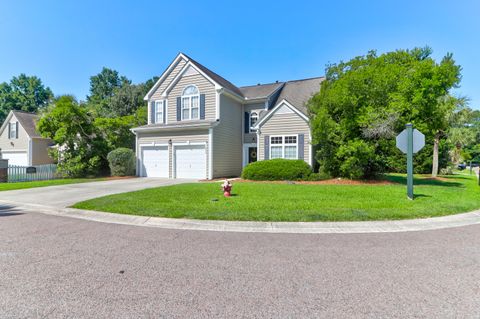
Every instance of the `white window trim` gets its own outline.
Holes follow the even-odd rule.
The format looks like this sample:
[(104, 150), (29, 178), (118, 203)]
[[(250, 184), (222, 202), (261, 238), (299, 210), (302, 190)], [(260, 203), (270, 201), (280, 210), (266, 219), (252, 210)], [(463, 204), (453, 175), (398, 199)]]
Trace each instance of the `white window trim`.
[[(182, 121), (195, 120), (199, 120), (200, 118), (200, 91), (196, 85), (190, 84), (183, 89), (181, 97), (181, 119)], [(192, 107), (193, 103), (192, 104), (194, 96), (195, 97), (197, 97), (198, 105), (197, 109), (198, 107), (197, 117), (193, 118), (193, 110), (194, 108)], [(184, 114), (183, 113), (184, 109), (188, 109), (184, 107), (184, 99), (188, 99), (189, 103), (188, 102), (189, 106), (188, 108), (189, 112), (189, 118), (187, 119), (184, 118)], [(186, 88), (190, 87), (191, 86), (195, 87), (198, 93), (197, 94), (193, 94), (187, 95), (183, 94)]]
[[(281, 146), (282, 148), (282, 156), (279, 158), (285, 159), (285, 146), (296, 146), (296, 149), (295, 158), (288, 158), (291, 159), (298, 159), (298, 134), (289, 134), (287, 135), (271, 135), (269, 138), (269, 159), (273, 159), (272, 156), (272, 146), (275, 147)], [(285, 137), (292, 137), (295, 136), (296, 138), (296, 142), (294, 145), (293, 143), (285, 144)], [(272, 138), (274, 138), (275, 137), (281, 137), (282, 139), (282, 143), (280, 144), (272, 144)]]
[[(153, 123), (161, 123), (165, 124), (164, 121), (164, 111), (166, 111), (166, 108), (163, 106), (166, 104), (166, 100), (158, 100), (154, 101), (154, 116), (155, 122)], [(160, 120), (159, 121), (157, 116), (159, 113), (161, 113), (162, 115)], [(160, 107), (161, 112), (160, 112), (159, 111), (159, 105)]]
[(252, 115), (255, 114), (256, 116), (256, 123), (254, 124), (258, 123), (259, 117), (259, 115), (257, 111), (251, 111), (249, 115), (249, 131), (250, 133), (254, 133), (256, 131), (253, 129), (252, 120)]

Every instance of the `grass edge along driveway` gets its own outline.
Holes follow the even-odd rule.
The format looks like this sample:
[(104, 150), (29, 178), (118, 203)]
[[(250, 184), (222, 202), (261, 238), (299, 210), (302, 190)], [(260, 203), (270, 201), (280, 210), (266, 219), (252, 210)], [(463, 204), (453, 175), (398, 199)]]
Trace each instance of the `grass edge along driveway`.
[(106, 179), (98, 178), (77, 178), (75, 179), (57, 179), (53, 180), (35, 181), (20, 182), (4, 183), (0, 183), (0, 191), (5, 191), (25, 189), (32, 188), (44, 187), (71, 184), (90, 182), (101, 181)]
[(394, 184), (383, 185), (316, 185), (243, 182), (233, 184), (233, 198), (223, 198), (219, 182), (209, 183), (182, 184), (107, 196), (78, 203), (73, 206), (75, 208), (134, 215), (212, 220), (253, 221), (340, 221), (392, 220), (434, 217), (470, 211), (480, 207), (480, 189), (474, 176), (457, 175), (445, 177), (440, 180), (434, 180), (416, 176), (415, 181), (415, 201), (408, 200), (406, 196), (405, 176), (399, 175), (387, 175), (386, 178)]

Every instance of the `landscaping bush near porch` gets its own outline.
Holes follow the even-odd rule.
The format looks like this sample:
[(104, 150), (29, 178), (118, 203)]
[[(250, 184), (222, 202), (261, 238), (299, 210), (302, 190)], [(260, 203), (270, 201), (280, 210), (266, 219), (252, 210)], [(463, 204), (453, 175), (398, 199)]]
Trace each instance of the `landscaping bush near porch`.
[(266, 180), (270, 181), (281, 180), (290, 180), (292, 181), (309, 179), (313, 173), (312, 168), (303, 160), (271, 159), (273, 160), (268, 160), (251, 163), (245, 167), (242, 173), (242, 178), (250, 180)]

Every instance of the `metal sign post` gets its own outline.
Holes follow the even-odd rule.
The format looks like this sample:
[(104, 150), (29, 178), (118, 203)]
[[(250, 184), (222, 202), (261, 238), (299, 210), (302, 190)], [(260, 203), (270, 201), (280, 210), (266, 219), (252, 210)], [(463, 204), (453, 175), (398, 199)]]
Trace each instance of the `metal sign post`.
[(412, 124), (408, 124), (406, 125), (407, 135), (407, 195), (410, 200), (414, 200), (413, 187), (413, 126)]
[(409, 123), (410, 124), (406, 124), (406, 129), (399, 134), (396, 139), (396, 145), (402, 152), (407, 154), (407, 194), (408, 198), (412, 200), (414, 199), (413, 188), (413, 155), (423, 148), (425, 144), (425, 138), (423, 134), (417, 130), (413, 129), (413, 125)]

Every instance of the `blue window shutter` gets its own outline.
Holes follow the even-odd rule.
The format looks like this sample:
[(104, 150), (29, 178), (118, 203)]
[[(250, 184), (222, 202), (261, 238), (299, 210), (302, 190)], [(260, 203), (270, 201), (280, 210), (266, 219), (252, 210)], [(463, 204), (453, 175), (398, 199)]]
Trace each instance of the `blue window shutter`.
[(201, 94), (200, 97), (200, 119), (203, 120), (205, 119), (205, 94)]
[(269, 149), (270, 139), (269, 135), (266, 135), (264, 138), (264, 159), (267, 160), (269, 159)]
[(16, 130), (15, 131), (16, 135), (15, 138), (18, 139), (19, 124), (18, 120), (15, 124), (16, 126)]
[(177, 121), (181, 121), (181, 97), (177, 97), (176, 102), (177, 106), (176, 104), (177, 116)]
[(298, 137), (298, 159), (304, 159), (304, 134), (299, 134)]
[(167, 100), (164, 100), (163, 105), (163, 122), (165, 125), (166, 121), (166, 115), (167, 107), (166, 109)]
[(151, 102), (150, 103), (150, 123), (154, 124), (155, 122), (155, 102), (153, 101)]
[(11, 133), (11, 123), (8, 123), (8, 139), (11, 139), (12, 138)]
[(249, 125), (250, 123), (250, 114), (249, 112), (245, 112), (244, 117), (244, 131), (245, 133), (249, 133), (250, 131)]

